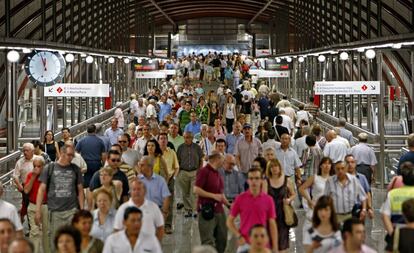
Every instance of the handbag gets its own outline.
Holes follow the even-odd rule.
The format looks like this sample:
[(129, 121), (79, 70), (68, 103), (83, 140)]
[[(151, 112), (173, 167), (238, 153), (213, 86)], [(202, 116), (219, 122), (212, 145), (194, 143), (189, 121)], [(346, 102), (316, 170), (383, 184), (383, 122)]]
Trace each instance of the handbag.
[[(286, 204), (284, 201), (283, 203), (284, 218), (285, 224), (289, 227), (296, 227), (298, 224), (298, 218), (296, 213), (294, 209), (291, 204)], [(287, 198), (287, 182), (288, 178), (285, 178), (285, 182), (284, 185), (286, 188), (286, 193), (284, 197)]]
[(204, 220), (210, 220), (214, 218), (214, 204), (212, 203), (205, 203), (201, 205), (201, 210), (200, 208), (201, 214)]

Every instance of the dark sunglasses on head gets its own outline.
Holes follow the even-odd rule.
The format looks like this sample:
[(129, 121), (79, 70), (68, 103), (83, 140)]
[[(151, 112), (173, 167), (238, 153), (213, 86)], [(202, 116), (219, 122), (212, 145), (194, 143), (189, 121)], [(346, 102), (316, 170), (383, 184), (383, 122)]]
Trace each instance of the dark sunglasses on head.
[(129, 141), (121, 140), (117, 142), (121, 143), (127, 143)]

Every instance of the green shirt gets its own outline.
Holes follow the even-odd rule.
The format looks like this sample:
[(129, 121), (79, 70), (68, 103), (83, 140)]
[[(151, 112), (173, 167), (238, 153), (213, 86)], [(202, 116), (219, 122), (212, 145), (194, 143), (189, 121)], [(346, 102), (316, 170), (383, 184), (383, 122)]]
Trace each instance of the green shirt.
[(182, 110), (180, 113), (179, 118), (179, 123), (181, 131), (184, 132), (184, 129), (187, 124), (191, 121), (190, 116), (191, 112), (187, 112), (186, 110)]
[(208, 120), (209, 108), (207, 105), (204, 105), (204, 107), (202, 107), (199, 105), (197, 105), (196, 110), (197, 117), (202, 124), (208, 124)]
[(178, 150), (178, 147), (182, 144), (184, 143), (184, 137), (180, 135), (178, 135), (174, 138), (170, 135), (168, 135), (168, 141), (171, 142), (174, 146), (175, 150)]

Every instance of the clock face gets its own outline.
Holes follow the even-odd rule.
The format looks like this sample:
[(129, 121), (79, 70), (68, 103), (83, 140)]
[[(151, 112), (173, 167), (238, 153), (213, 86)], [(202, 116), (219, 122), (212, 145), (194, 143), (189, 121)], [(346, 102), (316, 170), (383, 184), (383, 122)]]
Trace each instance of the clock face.
[(66, 65), (64, 59), (58, 52), (42, 51), (34, 51), (27, 59), (25, 66), (26, 72), (31, 81), (37, 85), (44, 86), (51, 86), (61, 81), (65, 73), (65, 69)]

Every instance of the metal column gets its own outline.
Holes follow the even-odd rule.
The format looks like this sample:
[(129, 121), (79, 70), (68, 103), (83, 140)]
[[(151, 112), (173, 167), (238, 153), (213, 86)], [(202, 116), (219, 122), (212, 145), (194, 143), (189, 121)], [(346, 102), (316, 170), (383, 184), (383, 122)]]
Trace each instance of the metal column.
[(381, 80), (380, 89), (380, 94), (377, 98), (378, 110), (378, 129), (379, 133), (380, 151), (379, 161), (380, 169), (379, 167), (380, 176), (381, 188), (384, 189), (385, 174), (385, 125), (384, 127), (385, 119), (385, 110), (384, 106), (385, 88), (385, 84), (382, 80), (382, 53), (378, 51), (377, 56), (377, 71), (378, 69), (377, 77), (380, 82)]
[[(368, 131), (372, 131), (372, 122), (371, 107), (372, 99), (370, 95), (367, 95), (367, 107), (366, 105), (367, 111), (367, 129)], [(367, 58), (366, 57), (367, 65), (367, 81), (371, 81), (371, 60)]]
[(18, 140), (18, 129), (17, 124), (18, 120), (17, 105), (17, 101), (18, 95), (17, 97), (16, 76), (16, 63), (9, 63), (6, 58), (7, 71), (6, 69), (7, 75), (6, 73), (7, 83), (7, 137), (8, 135), (7, 142), (7, 153), (12, 153), (13, 151), (17, 151), (18, 147), (17, 138)]

